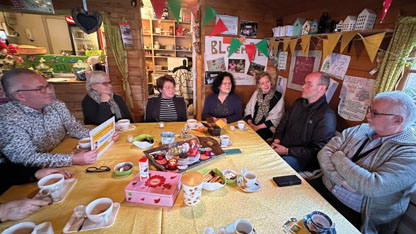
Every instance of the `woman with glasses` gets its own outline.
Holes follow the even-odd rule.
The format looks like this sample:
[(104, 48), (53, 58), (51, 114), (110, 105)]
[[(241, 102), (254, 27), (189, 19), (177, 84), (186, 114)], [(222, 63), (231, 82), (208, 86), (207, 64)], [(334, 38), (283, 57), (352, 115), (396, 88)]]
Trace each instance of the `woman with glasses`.
[(169, 75), (165, 75), (158, 78), (156, 82), (156, 87), (159, 92), (159, 95), (156, 95), (149, 98), (146, 105), (145, 116), (145, 122), (157, 122), (161, 121), (165, 122), (176, 121), (187, 121), (187, 110), (185, 101), (183, 97), (175, 95), (175, 87), (176, 83), (173, 77)]
[(120, 119), (128, 119), (132, 122), (134, 122), (128, 109), (125, 103), (121, 97), (113, 93), (112, 85), (110, 79), (106, 73), (101, 71), (94, 71), (87, 74), (86, 87), (88, 93), (84, 98), (82, 102), (82, 107), (84, 118), (84, 123), (87, 124), (99, 125), (109, 119), (110, 117), (115, 116), (115, 121), (118, 121)]

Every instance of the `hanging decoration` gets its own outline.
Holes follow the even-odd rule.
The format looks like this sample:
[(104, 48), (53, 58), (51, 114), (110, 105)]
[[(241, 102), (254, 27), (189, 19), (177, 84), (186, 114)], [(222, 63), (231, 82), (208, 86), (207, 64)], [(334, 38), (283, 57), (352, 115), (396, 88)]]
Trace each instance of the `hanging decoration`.
[(385, 32), (366, 37), (363, 40), (364, 45), (368, 54), (370, 58), (371, 62), (373, 62), (377, 54), (377, 52), (382, 41), (385, 35)]
[(97, 31), (100, 27), (102, 23), (102, 19), (101, 14), (95, 11), (88, 11), (87, 6), (86, 0), (83, 0), (83, 8), (73, 8), (72, 11), (72, 16), (78, 27), (82, 30), (88, 34), (90, 34)]
[(380, 21), (380, 23), (382, 23), (388, 11), (391, 4), (392, 0), (384, 0), (383, 3), (382, 15)]
[(137, 4), (137, 0), (131, 0), (131, 6), (134, 8), (136, 8)]
[(194, 18), (197, 18), (198, 16), (198, 1), (196, 0), (194, 0), (187, 3), (188, 8), (192, 13), (194, 16)]
[(246, 41), (246, 37), (245, 36), (241, 36), (239, 39), (239, 40), (241, 43), (245, 43)]
[(174, 16), (177, 23), (179, 23), (180, 14), (181, 2), (180, 0), (168, 0), (168, 4)]
[(290, 45), (290, 49), (292, 56), (294, 55), (297, 42), (298, 39), (292, 39), (292, 41), (291, 39), (289, 43)]
[(340, 48), (340, 52), (342, 55), (342, 53), (345, 48), (354, 37), (357, 33), (356, 31), (345, 31), (347, 32), (342, 32), (342, 35)]
[(250, 64), (255, 54), (256, 50), (256, 45), (252, 44), (247, 44), (245, 45), (244, 45), (246, 49), (247, 54), (250, 62)]
[(326, 40), (324, 40), (323, 49), (323, 55), (322, 59), (324, 60), (327, 56), (331, 54), (335, 48), (341, 36), (340, 32), (335, 34), (329, 34), (327, 35), (328, 39)]
[(290, 38), (284, 38), (283, 45), (283, 51), (287, 51), (288, 46), (290, 42)]
[(216, 14), (215, 10), (211, 7), (207, 5), (206, 7), (205, 14), (203, 22), (203, 26), (204, 26), (210, 21), (215, 18)]
[(267, 57), (268, 57), (268, 54), (267, 41), (268, 40), (264, 39), (263, 40), (256, 44), (256, 46), (259, 50), (261, 52)]
[(213, 29), (210, 35), (208, 36), (214, 36), (223, 32), (228, 31), (228, 29), (225, 25), (221, 19), (219, 19), (217, 23)]
[(274, 59), (276, 56), (279, 44), (279, 41), (274, 38), (271, 38), (269, 44), (269, 57), (270, 59)]
[(241, 47), (242, 43), (238, 40), (234, 38), (232, 38), (231, 41), (231, 43), (228, 56), (229, 57), (238, 49)]
[(302, 53), (307, 57), (308, 57), (310, 44), (311, 35), (305, 35), (307, 36), (302, 36), (301, 39)]
[(166, 0), (150, 0), (155, 13), (157, 19), (161, 19), (163, 12)]

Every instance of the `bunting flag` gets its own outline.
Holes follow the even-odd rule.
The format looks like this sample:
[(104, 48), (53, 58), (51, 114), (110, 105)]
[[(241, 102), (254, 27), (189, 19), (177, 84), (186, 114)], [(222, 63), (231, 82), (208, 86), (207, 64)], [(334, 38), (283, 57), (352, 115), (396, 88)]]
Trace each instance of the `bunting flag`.
[(180, 14), (181, 2), (180, 0), (168, 0), (168, 4), (177, 22), (179, 23)]
[(191, 11), (195, 18), (199, 17), (198, 16), (198, 0), (194, 0), (187, 3), (188, 10), (189, 9)]
[(261, 52), (267, 57), (268, 57), (268, 54), (267, 41), (268, 40), (264, 39), (263, 40), (256, 44), (256, 46), (259, 50)]
[(210, 35), (208, 36), (214, 36), (223, 32), (228, 31), (228, 29), (225, 25), (221, 19), (220, 17), (217, 23), (213, 29)]
[(237, 49), (239, 49), (242, 44), (240, 41), (234, 38), (232, 38), (231, 41), (231, 43), (229, 51), (228, 57), (232, 55)]
[(323, 49), (323, 55), (322, 60), (324, 60), (327, 56), (331, 54), (335, 48), (338, 42), (341, 35), (340, 33), (336, 33), (334, 34), (327, 34), (328, 39), (326, 40), (324, 40)]
[(377, 54), (377, 52), (382, 41), (385, 35), (385, 32), (366, 37), (363, 39), (364, 45), (368, 54), (370, 58), (371, 62), (373, 62)]
[(322, 61), (326, 59), (325, 58), (329, 55), (331, 54), (327, 52), (329, 51), (328, 47), (328, 41), (330, 40), (326, 39), (322, 39), (323, 41), (323, 51), (322, 56), (323, 54)]
[(250, 62), (250, 64), (255, 54), (256, 50), (256, 45), (252, 44), (247, 44), (245, 45), (246, 51)]
[(391, 4), (392, 0), (384, 0), (383, 3), (382, 15), (380, 21), (381, 24), (384, 19), (386, 15)]
[(305, 56), (308, 57), (310, 44), (311, 35), (306, 35), (301, 37), (301, 41), (302, 51)]
[(293, 39), (289, 41), (290, 46), (290, 50), (293, 57), (294, 53), (297, 42), (298, 39)]
[(206, 7), (205, 14), (203, 22), (203, 25), (201, 26), (204, 26), (210, 21), (214, 18), (215, 18), (216, 14), (215, 10), (211, 7), (207, 5)]
[(155, 13), (157, 19), (160, 19), (162, 15), (164, 8), (166, 0), (151, 0), (151, 3)]
[(283, 47), (283, 51), (287, 51), (287, 48), (290, 42), (290, 38), (284, 38)]
[(279, 43), (279, 41), (274, 38), (271, 38), (269, 44), (269, 58), (272, 59), (275, 57), (278, 49)]
[(357, 32), (355, 31), (348, 31), (346, 32), (342, 32), (341, 44), (340, 49), (340, 50), (341, 55), (343, 51), (352, 39), (353, 39)]
[(239, 39), (240, 42), (244, 44), (246, 41), (246, 37), (245, 36), (241, 36)]

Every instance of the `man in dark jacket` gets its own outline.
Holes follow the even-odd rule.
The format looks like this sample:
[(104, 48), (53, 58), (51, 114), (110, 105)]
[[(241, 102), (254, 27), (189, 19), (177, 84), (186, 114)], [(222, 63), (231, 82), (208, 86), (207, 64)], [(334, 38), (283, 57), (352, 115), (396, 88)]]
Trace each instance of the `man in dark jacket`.
[(336, 130), (336, 114), (330, 107), (326, 101), (325, 93), (329, 85), (329, 77), (319, 72), (315, 72), (307, 75), (305, 79), (305, 83), (302, 87), (302, 98), (297, 99), (292, 105), (284, 116), (277, 128), (274, 136), (274, 140), (271, 146), (289, 165), (297, 171), (312, 170), (319, 168), (317, 160), (317, 152), (333, 137)]

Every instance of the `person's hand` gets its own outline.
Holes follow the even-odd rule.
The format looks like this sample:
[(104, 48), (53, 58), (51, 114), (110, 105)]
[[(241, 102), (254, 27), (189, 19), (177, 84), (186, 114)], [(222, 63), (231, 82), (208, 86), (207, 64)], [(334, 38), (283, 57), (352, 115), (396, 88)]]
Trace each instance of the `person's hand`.
[(13, 201), (3, 204), (0, 205), (0, 217), (1, 221), (12, 220), (18, 220), (22, 219), (26, 217), (40, 208), (40, 207), (45, 206), (49, 204), (49, 201), (37, 200), (29, 199), (25, 199), (23, 200), (19, 200)]
[(287, 155), (288, 153), (288, 148), (285, 147), (279, 144), (275, 145), (274, 147), (272, 147), (276, 153), (277, 152), (280, 155)]
[(351, 192), (356, 193), (358, 192), (350, 186), (346, 181), (342, 181), (341, 185), (346, 189)]
[(83, 151), (73, 154), (72, 163), (74, 165), (86, 165), (95, 163), (95, 162), (97, 158), (98, 151), (95, 149), (94, 150), (88, 151)]
[(112, 137), (112, 139), (114, 142), (118, 141), (119, 137), (119, 133), (116, 131), (115, 131)]
[(109, 101), (111, 97), (110, 94), (102, 93), (100, 98), (101, 100), (101, 102), (108, 102)]
[(38, 179), (40, 179), (48, 175), (53, 174), (60, 174), (64, 175), (65, 180), (66, 179), (71, 178), (73, 174), (72, 173), (71, 171), (55, 168), (45, 168), (41, 169), (40, 168), (37, 172), (36, 170), (35, 177)]
[(273, 143), (271, 145), (272, 148), (274, 148), (280, 144), (280, 140), (278, 139), (274, 139)]

